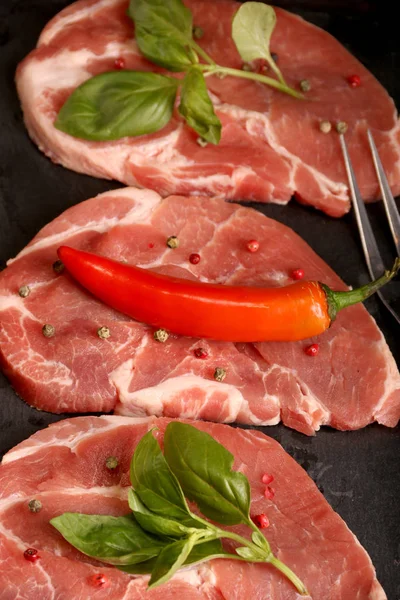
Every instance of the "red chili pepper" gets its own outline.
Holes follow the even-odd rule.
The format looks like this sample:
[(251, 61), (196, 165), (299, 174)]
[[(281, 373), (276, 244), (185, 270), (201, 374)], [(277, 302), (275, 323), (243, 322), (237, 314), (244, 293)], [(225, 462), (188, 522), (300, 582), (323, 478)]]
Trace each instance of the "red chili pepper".
[(316, 356), (319, 352), (319, 344), (315, 343), (305, 348), (305, 352), (308, 356), (312, 356), (312, 357)]
[(95, 296), (115, 309), (137, 320), (157, 328), (162, 328), (180, 335), (229, 341), (253, 342), (258, 341), (285, 341), (305, 339), (320, 334), (328, 328), (339, 310), (364, 300), (395, 276), (400, 267), (400, 258), (396, 259), (393, 269), (374, 282), (358, 289), (344, 292), (335, 292), (320, 282), (300, 281), (285, 287), (270, 288), (220, 285), (182, 279), (114, 261), (104, 257), (62, 246), (58, 250), (58, 255), (71, 275)]
[(28, 548), (28, 549), (24, 551), (24, 558), (28, 561), (33, 563), (40, 559), (40, 556), (37, 549), (32, 548)]
[(359, 75), (355, 74), (350, 76), (349, 76), (347, 80), (351, 87), (358, 87), (361, 83), (361, 79)]
[(189, 257), (189, 260), (191, 264), (197, 264), (199, 263), (201, 259), (200, 255), (196, 253), (192, 253)]

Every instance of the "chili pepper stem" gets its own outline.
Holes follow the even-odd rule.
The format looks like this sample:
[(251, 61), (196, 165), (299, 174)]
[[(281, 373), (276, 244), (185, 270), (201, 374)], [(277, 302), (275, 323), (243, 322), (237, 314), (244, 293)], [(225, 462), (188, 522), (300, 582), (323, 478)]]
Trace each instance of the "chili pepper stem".
[(349, 306), (362, 302), (368, 298), (396, 276), (400, 269), (400, 256), (395, 261), (392, 269), (385, 271), (383, 275), (370, 283), (355, 289), (343, 292), (334, 291), (329, 288), (325, 284), (321, 284), (327, 296), (328, 304), (328, 311), (332, 322), (340, 310)]
[(305, 596), (309, 595), (307, 589), (302, 582), (291, 569), (290, 570), (287, 566), (274, 556), (272, 556), (269, 562), (272, 565), (288, 578), (295, 587), (300, 594)]

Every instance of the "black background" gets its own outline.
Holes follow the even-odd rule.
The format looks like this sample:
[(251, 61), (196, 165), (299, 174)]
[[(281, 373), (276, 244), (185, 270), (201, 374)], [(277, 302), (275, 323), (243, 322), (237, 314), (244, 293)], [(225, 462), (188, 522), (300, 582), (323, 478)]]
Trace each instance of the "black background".
[[(0, 267), (26, 245), (39, 229), (70, 206), (118, 185), (73, 173), (51, 163), (30, 143), (23, 125), (13, 80), (16, 65), (34, 46), (41, 30), (48, 20), (67, 4), (67, 0), (0, 0)], [(378, 576), (390, 600), (400, 600), (400, 481), (398, 470), (400, 431), (374, 425), (356, 432), (340, 432), (325, 428), (314, 437), (310, 438), (281, 426), (261, 428), (282, 443), (284, 447), (310, 474), (335, 510), (341, 515), (369, 553), (377, 570)], [(389, 3), (355, 0), (351, 2), (320, 0), (282, 0), (282, 4), (328, 30), (350, 49), (378, 78), (400, 106), (400, 48), (397, 25)], [(338, 221), (292, 202), (288, 207), (257, 205), (262, 212), (291, 226), (350, 284), (355, 285), (368, 281), (356, 227), (351, 214)], [(34, 410), (18, 399), (5, 378), (0, 373), (0, 453), (4, 452), (39, 429), (64, 417)], [(398, 363), (400, 359), (400, 329), (374, 298), (366, 305), (382, 329)], [(382, 205), (378, 203), (367, 208), (382, 251), (388, 266), (395, 256)]]

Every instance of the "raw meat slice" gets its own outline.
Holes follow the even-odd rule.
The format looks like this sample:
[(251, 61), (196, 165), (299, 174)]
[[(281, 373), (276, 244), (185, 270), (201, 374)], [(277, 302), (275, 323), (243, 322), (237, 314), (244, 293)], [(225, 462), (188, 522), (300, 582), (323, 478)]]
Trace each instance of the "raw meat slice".
[[(0, 275), (0, 363), (18, 394), (35, 407), (54, 412), (95, 412), (115, 410), (119, 414), (139, 416), (151, 415), (270, 425), (280, 421), (309, 435), (325, 423), (341, 429), (357, 429), (375, 420), (393, 427), (400, 417), (400, 377), (393, 358), (377, 326), (362, 305), (344, 310), (330, 329), (315, 340), (292, 343), (234, 344), (171, 336), (165, 344), (155, 341), (151, 329), (116, 312), (96, 300), (64, 275), (57, 275), (51, 267), (59, 245), (65, 244), (176, 275), (223, 283), (274, 286), (291, 283), (291, 271), (301, 264), (307, 278), (326, 282), (331, 287), (345, 289), (344, 285), (326, 264), (290, 229), (254, 210), (217, 199), (173, 197), (162, 200), (156, 192), (128, 188), (103, 194), (68, 210), (43, 229)], [(316, 340), (321, 347), (318, 356), (310, 358), (303, 349)], [(216, 367), (227, 369), (226, 378), (221, 384), (212, 378)], [(178, 249), (169, 249), (165, 239), (176, 234), (181, 242)], [(56, 332), (52, 338), (44, 337), (41, 330), (45, 323), (52, 324)], [(260, 250), (251, 254), (245, 245), (251, 239), (259, 240)], [(99, 339), (96, 333), (101, 326), (110, 327), (110, 339)], [(32, 292), (24, 299), (18, 295), (19, 287), (28, 284)], [(209, 355), (204, 359), (196, 358), (193, 350), (202, 346)], [(196, 266), (189, 263), (189, 255), (198, 251), (202, 258)]]
[[(365, 133), (367, 126), (371, 127), (395, 195), (400, 192), (400, 127), (393, 101), (374, 77), (351, 54), (326, 32), (281, 9), (276, 9), (278, 17), (271, 48), (278, 56), (279, 64), (288, 82), (296, 88), (304, 78), (310, 82), (309, 102), (299, 101), (258, 83), (226, 77), (222, 80), (214, 76), (207, 79), (216, 110), (223, 123), (222, 141), (219, 146), (200, 147), (197, 143), (197, 135), (183, 124), (177, 115), (169, 125), (156, 134), (110, 142), (89, 142), (76, 139), (56, 130), (53, 125), (58, 111), (72, 90), (93, 75), (115, 69), (115, 59), (122, 58), (127, 69), (163, 72), (141, 56), (133, 39), (133, 26), (126, 14), (127, 0), (81, 0), (65, 9), (46, 26), (34, 51), (22, 62), (17, 71), (17, 84), (27, 128), (33, 140), (55, 162), (77, 171), (153, 189), (165, 196), (175, 193), (213, 195), (240, 200), (287, 203), (294, 193), (299, 202), (312, 205), (334, 216), (341, 216), (349, 210), (348, 188), (335, 125), (340, 119), (348, 123), (347, 139), (363, 197), (367, 200), (377, 199), (379, 192)], [(242, 63), (231, 38), (231, 20), (239, 4), (231, 0), (184, 0), (194, 13), (194, 23), (204, 29), (204, 36), (199, 42), (221, 64), (241, 69)], [(318, 126), (323, 119), (334, 123), (330, 134), (321, 133)], [(361, 86), (352, 88), (347, 79), (356, 72), (361, 78)]]
[[(169, 582), (154, 591), (145, 591), (147, 577), (132, 578), (114, 568), (105, 567), (74, 550), (49, 523), (50, 519), (64, 512), (122, 515), (128, 512), (129, 463), (135, 447), (141, 437), (152, 427), (158, 427), (157, 437), (161, 439), (169, 419), (155, 418), (136, 419), (113, 416), (83, 417), (61, 421), (37, 433), (5, 455), (0, 471), (0, 564), (0, 600), (59, 600), (64, 597), (73, 600), (92, 598), (88, 577), (102, 572), (110, 579), (110, 586), (104, 590), (96, 589), (92, 597), (119, 600), (183, 598), (193, 600), (242, 600), (250, 598), (286, 600), (302, 598), (282, 575), (267, 565), (252, 565), (223, 560), (215, 560), (180, 572)], [(346, 525), (327, 503), (311, 479), (276, 441), (258, 432), (235, 429), (221, 425), (192, 422), (196, 427), (209, 433), (235, 455), (235, 466), (249, 478), (252, 492), (251, 516), (266, 512), (271, 524), (266, 531), (273, 552), (293, 569), (306, 585), (313, 600), (384, 600), (386, 596), (376, 577), (370, 558)], [(271, 501), (264, 497), (263, 473), (273, 474), (275, 495)], [(24, 561), (23, 552), (28, 546), (39, 550), (41, 558), (33, 565)], [(110, 472), (104, 464), (110, 454), (120, 460), (118, 470)], [(28, 502), (33, 498), (40, 500), (44, 508), (35, 515), (28, 510)]]

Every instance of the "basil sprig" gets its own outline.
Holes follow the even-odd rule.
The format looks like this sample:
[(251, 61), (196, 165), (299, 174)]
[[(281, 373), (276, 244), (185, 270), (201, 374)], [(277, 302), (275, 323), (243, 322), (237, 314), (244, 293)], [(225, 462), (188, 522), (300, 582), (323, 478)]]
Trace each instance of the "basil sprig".
[(257, 2), (246, 2), (237, 11), (232, 24), (232, 37), (241, 56), (246, 63), (261, 58), (267, 61), (276, 78), (253, 72), (239, 70), (218, 65), (193, 38), (193, 21), (191, 11), (179, 0), (130, 0), (128, 12), (135, 25), (135, 39), (142, 54), (150, 61), (170, 71), (187, 73), (183, 80), (154, 73), (133, 71), (107, 72), (93, 77), (76, 88), (62, 107), (55, 122), (56, 128), (77, 138), (96, 141), (107, 141), (153, 133), (165, 127), (172, 117), (177, 95), (180, 89), (179, 112), (188, 125), (193, 129), (207, 142), (218, 145), (221, 135), (221, 122), (216, 114), (207, 90), (205, 77), (217, 74), (255, 80), (297, 98), (304, 97), (288, 85), (271, 55), (269, 47), (270, 39), (276, 23), (276, 16), (273, 7)]
[[(132, 511), (130, 515), (119, 517), (73, 513), (65, 513), (51, 520), (52, 524), (70, 544), (85, 554), (116, 567), (129, 574), (150, 574), (149, 587), (155, 587), (168, 581), (181, 567), (216, 558), (225, 558), (250, 562), (268, 563), (274, 566), (293, 583), (299, 593), (306, 595), (307, 591), (300, 579), (283, 563), (274, 556), (267, 541), (250, 517), (250, 484), (243, 474), (232, 470), (233, 455), (211, 436), (190, 425), (172, 421), (166, 428), (164, 439), (164, 455), (151, 430), (144, 435), (137, 446), (131, 462), (130, 472), (132, 487), (129, 491), (129, 505)], [(241, 523), (249, 527), (251, 536), (247, 537), (222, 529), (219, 525), (232, 525)], [(238, 544), (234, 551), (226, 552), (220, 540), (225, 538), (233, 540)], [(195, 513), (189, 508), (186, 497), (195, 503), (204, 516), (212, 519), (212, 523)]]

